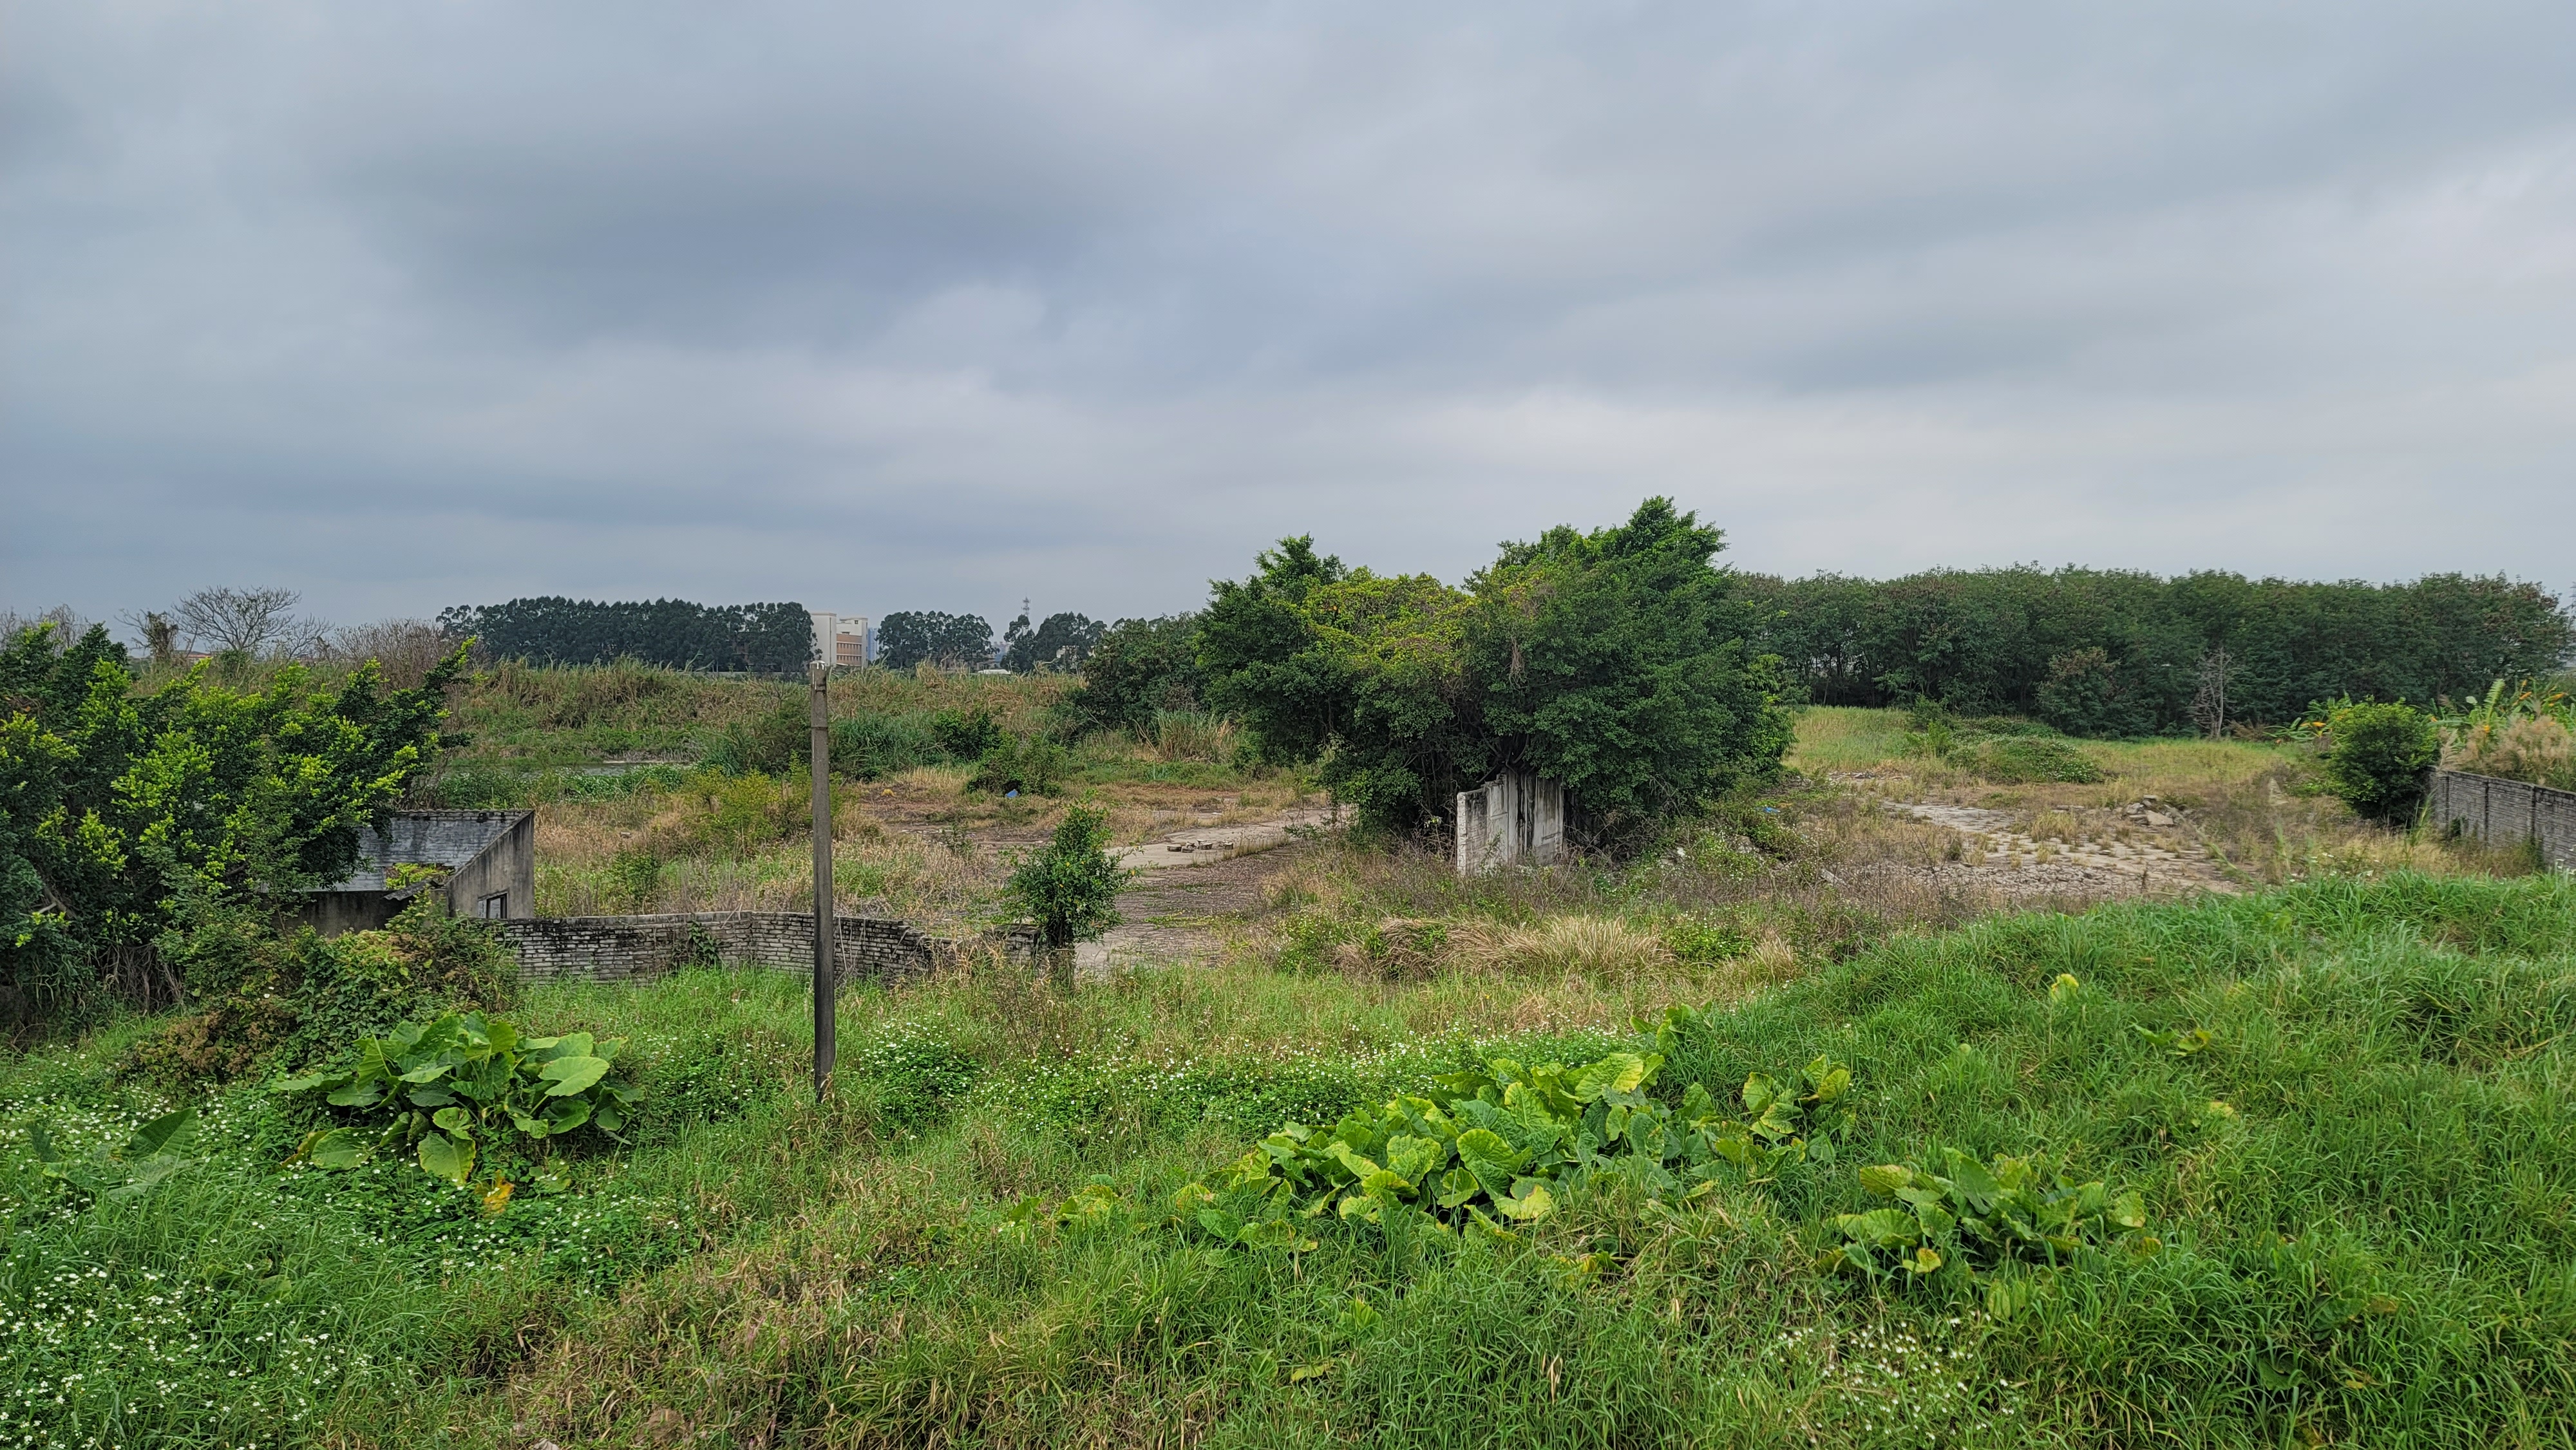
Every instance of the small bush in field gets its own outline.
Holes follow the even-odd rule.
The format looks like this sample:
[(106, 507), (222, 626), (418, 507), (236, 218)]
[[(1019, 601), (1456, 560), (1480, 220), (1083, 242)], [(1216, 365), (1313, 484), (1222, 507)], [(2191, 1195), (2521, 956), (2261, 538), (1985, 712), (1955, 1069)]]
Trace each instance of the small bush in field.
[(989, 707), (980, 704), (966, 710), (946, 709), (935, 712), (930, 723), (930, 734), (941, 750), (954, 760), (969, 763), (980, 760), (1004, 743), (1005, 732)]
[(2324, 725), (2331, 742), (2323, 764), (2329, 788), (2363, 817), (2384, 821), (2400, 820), (2422, 799), (2428, 774), (2438, 762), (2441, 747), (2434, 717), (2403, 704), (2359, 703), (2342, 706), (2329, 712)]
[(2103, 772), (2076, 748), (2062, 740), (2047, 736), (2019, 735), (1979, 741), (1969, 760), (1978, 775), (1999, 785), (2050, 782), (2089, 784), (2104, 780)]
[(1046, 947), (1058, 949), (1096, 938), (1122, 920), (1114, 907), (1118, 893), (1131, 873), (1119, 867), (1106, 850), (1109, 839), (1105, 811), (1086, 803), (1069, 808), (1047, 847), (1022, 859), (1004, 886), (1005, 897), (1025, 919), (1035, 924)]
[(984, 754), (967, 783), (967, 789), (1001, 795), (1015, 790), (1023, 794), (1054, 794), (1070, 769), (1070, 757), (1063, 747), (1042, 735), (1011, 736)]

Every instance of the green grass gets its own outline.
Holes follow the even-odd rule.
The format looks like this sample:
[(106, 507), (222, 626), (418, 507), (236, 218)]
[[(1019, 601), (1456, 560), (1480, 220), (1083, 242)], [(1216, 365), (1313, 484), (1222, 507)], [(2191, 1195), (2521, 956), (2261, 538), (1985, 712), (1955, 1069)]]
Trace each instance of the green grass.
[[(535, 991), (519, 1016), (631, 1034), (655, 1108), (624, 1151), (592, 1153), (570, 1195), (517, 1200), (495, 1220), (414, 1170), (337, 1178), (273, 1168), (300, 1124), (248, 1089), (214, 1100), (201, 1165), (142, 1202), (85, 1210), (31, 1178), (22, 1125), (43, 1113), (85, 1147), (160, 1106), (105, 1079), (115, 1034), (0, 1068), (0, 1210), (11, 1214), (1, 1442), (68, 1443), (589, 1444), (700, 1444), (1719, 1445), (2562, 1445), (2576, 1439), (2575, 882), (2398, 876), (2316, 882), (2243, 897), (1994, 919), (1940, 935), (1902, 936), (1712, 1016), (1664, 1069), (1660, 1092), (1789, 1072), (1820, 1050), (1854, 1065), (1861, 1118), (1843, 1159), (1677, 1206), (1582, 1192), (1516, 1247), (1463, 1246), (1323, 1220), (1312, 1253), (1223, 1256), (1161, 1218), (1172, 1189), (1240, 1152), (1265, 1128), (1418, 1087), (1469, 1050), (1580, 1060), (1619, 1039), (1616, 1028), (1473, 1045), (1445, 1026), (1482, 992), (1555, 993), (1550, 981), (1387, 984), (1252, 966), (1142, 976), (1064, 1000), (1003, 974), (851, 994), (840, 1095), (819, 1113), (802, 1094), (803, 992), (793, 978), (699, 973), (647, 987)], [(1934, 1158), (1940, 1148), (2057, 1155), (2072, 1172), (2144, 1194), (2160, 1251), (2063, 1268), (2007, 1323), (1937, 1289), (1877, 1286), (1815, 1269), (1830, 1215), (1864, 1206), (1856, 1165)], [(1127, 1206), (1096, 1222), (1013, 1216), (1031, 1194), (1047, 1205), (1102, 1174)]]

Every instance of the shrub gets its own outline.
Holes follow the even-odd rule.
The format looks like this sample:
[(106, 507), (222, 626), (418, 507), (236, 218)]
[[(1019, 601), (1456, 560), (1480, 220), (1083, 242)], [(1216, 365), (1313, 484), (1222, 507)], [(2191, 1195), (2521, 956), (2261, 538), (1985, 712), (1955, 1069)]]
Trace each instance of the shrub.
[(830, 734), (830, 759), (833, 772), (858, 780), (874, 780), (938, 760), (942, 752), (941, 745), (919, 715), (899, 716), (869, 712), (832, 722)]
[(2048, 782), (2097, 784), (2105, 778), (2098, 766), (2071, 744), (2051, 736), (2017, 735), (1977, 742), (1967, 762), (1982, 778), (2001, 784)]
[(2345, 705), (2328, 713), (2325, 724), (2331, 742), (2323, 764), (2329, 788), (2363, 817), (2391, 822), (2409, 813), (2423, 797), (2427, 775), (2439, 760), (2440, 744), (2434, 718), (2403, 703)]
[(968, 789), (999, 794), (1015, 791), (1025, 794), (1054, 794), (1070, 767), (1069, 756), (1063, 747), (1041, 735), (1011, 736), (984, 754), (967, 783)]
[(1114, 907), (1119, 890), (1132, 873), (1120, 868), (1105, 848), (1109, 840), (1105, 811), (1086, 802), (1069, 808), (1045, 850), (1023, 857), (1004, 886), (1004, 898), (1037, 927), (1045, 947), (1064, 949), (1079, 941), (1095, 939), (1122, 920)]
[(704, 765), (731, 775), (784, 774), (810, 759), (810, 705), (792, 702), (783, 704), (751, 721), (730, 723), (710, 742), (702, 757)]
[(930, 724), (930, 735), (941, 750), (956, 761), (970, 763), (981, 760), (1004, 742), (1005, 733), (989, 706), (979, 704), (965, 710), (943, 709), (933, 713)]
[(1107, 630), (1082, 664), (1082, 684), (1065, 699), (1065, 708), (1079, 730), (1126, 728), (1145, 736), (1153, 730), (1158, 711), (1196, 711), (1206, 681), (1197, 659), (1197, 615), (1187, 614), (1153, 619), (1123, 619)]
[(164, 935), (164, 959), (189, 982), (198, 1008), (136, 1039), (119, 1061), (118, 1071), (170, 1086), (244, 1078), (340, 1050), (361, 1035), (384, 1032), (409, 1017), (448, 1007), (498, 1008), (511, 994), (516, 962), (485, 922), (451, 915), (440, 898), (423, 897), (408, 907), (385, 929), (324, 938), (306, 928), (281, 933), (234, 907), (215, 908), (189, 929)]

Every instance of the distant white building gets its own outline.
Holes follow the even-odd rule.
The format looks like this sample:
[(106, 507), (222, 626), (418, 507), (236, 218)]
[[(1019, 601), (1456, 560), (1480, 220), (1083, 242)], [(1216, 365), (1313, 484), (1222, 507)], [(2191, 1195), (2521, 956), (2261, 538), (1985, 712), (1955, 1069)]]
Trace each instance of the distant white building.
[(812, 657), (816, 662), (839, 667), (859, 667), (868, 663), (870, 654), (869, 621), (865, 616), (809, 610), (814, 627)]

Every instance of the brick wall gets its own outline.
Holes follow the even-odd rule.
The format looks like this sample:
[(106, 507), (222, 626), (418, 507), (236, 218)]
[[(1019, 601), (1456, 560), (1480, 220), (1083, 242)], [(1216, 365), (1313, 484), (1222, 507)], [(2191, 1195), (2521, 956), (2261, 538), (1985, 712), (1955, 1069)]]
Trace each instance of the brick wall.
[[(511, 920), (491, 923), (516, 954), (522, 982), (611, 982), (652, 980), (694, 960), (797, 973), (810, 973), (813, 957), (813, 919), (809, 914), (772, 912), (713, 912)], [(924, 973), (970, 948), (997, 948), (1010, 955), (1026, 956), (1035, 938), (1027, 928), (1010, 928), (964, 940), (925, 935), (901, 920), (843, 916), (836, 918), (838, 971), (842, 981), (894, 981)]]
[(2431, 791), (2432, 819), (2437, 824), (2500, 846), (2537, 839), (2543, 862), (2556, 869), (2576, 870), (2576, 794), (2509, 780), (2450, 771), (2436, 771)]

